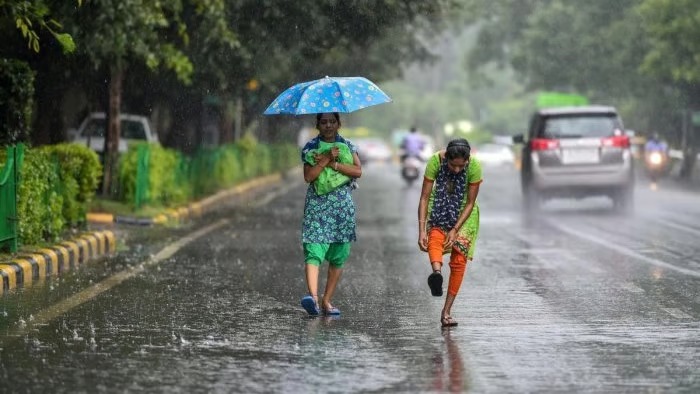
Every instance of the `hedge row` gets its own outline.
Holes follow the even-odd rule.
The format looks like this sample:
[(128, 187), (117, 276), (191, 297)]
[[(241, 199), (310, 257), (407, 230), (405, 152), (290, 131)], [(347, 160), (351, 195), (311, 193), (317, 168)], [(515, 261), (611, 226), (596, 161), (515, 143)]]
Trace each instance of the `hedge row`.
[[(61, 233), (67, 228), (75, 228), (84, 225), (88, 205), (94, 197), (102, 172), (102, 168), (96, 153), (84, 146), (72, 144), (59, 144), (25, 149), (24, 160), (21, 168), (18, 198), (19, 236), (21, 244), (35, 244), (45, 241), (54, 241), (60, 238)], [(6, 159), (4, 150), (0, 155), (0, 163), (4, 164)]]
[[(257, 143), (253, 137), (245, 137), (238, 142), (213, 148), (201, 148), (193, 157), (187, 157), (173, 150), (156, 145), (149, 145), (148, 176), (148, 205), (171, 207), (205, 196), (210, 195), (249, 179), (287, 170), (295, 166), (298, 161), (298, 150), (293, 144), (276, 144), (270, 145)], [(139, 149), (137, 145), (131, 147), (120, 159), (120, 200), (136, 208), (137, 173)]]
[[(56, 241), (66, 229), (79, 228), (85, 224), (88, 206), (95, 196), (102, 174), (102, 167), (96, 153), (83, 145), (73, 144), (59, 144), (26, 149), (20, 176), (18, 207), (20, 244), (36, 244), (45, 241)], [(290, 169), (298, 163), (298, 149), (292, 144), (258, 144), (253, 138), (245, 138), (237, 143), (214, 148), (202, 149), (193, 157), (187, 157), (173, 150), (154, 145), (150, 146), (148, 194), (151, 206), (173, 207), (216, 192), (252, 178)], [(135, 203), (136, 174), (138, 149), (132, 147), (121, 157), (119, 165), (121, 201), (131, 204)], [(5, 163), (5, 153), (3, 149), (0, 153), (0, 165)]]

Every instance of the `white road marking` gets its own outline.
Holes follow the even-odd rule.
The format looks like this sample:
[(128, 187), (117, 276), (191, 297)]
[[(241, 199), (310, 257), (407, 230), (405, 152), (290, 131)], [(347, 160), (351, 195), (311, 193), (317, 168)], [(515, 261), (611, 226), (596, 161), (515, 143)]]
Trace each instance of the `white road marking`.
[(656, 220), (666, 226), (687, 232), (696, 235), (700, 236), (700, 230), (698, 230), (689, 226), (684, 225), (672, 222), (668, 220), (662, 219), (658, 219)]
[(649, 264), (665, 268), (688, 275), (696, 277), (700, 277), (700, 271), (691, 270), (676, 266), (657, 259), (645, 256), (632, 250), (614, 243), (590, 234), (576, 230), (570, 227), (549, 221), (549, 224), (554, 227), (569, 234), (589, 241), (603, 246), (633, 258), (640, 260)]
[(672, 316), (679, 319), (692, 319), (692, 316), (689, 315), (677, 308), (660, 308), (670, 314)]
[(259, 207), (267, 204), (273, 199), (279, 196), (287, 193), (287, 192), (295, 187), (297, 187), (299, 182), (288, 182), (284, 187), (274, 190), (255, 202), (251, 206), (255, 207)]

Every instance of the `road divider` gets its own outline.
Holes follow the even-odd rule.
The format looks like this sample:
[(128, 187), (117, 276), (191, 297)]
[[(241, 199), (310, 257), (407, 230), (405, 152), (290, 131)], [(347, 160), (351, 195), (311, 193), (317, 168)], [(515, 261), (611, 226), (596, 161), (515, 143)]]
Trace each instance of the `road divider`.
[(71, 240), (49, 247), (38, 249), (24, 253), (20, 252), (17, 256), (8, 261), (0, 261), (0, 277), (2, 281), (0, 288), (0, 295), (16, 288), (29, 286), (37, 281), (42, 281), (48, 276), (57, 275), (76, 268), (92, 260), (112, 254), (116, 248), (116, 239), (113, 232), (107, 230), (87, 234)]

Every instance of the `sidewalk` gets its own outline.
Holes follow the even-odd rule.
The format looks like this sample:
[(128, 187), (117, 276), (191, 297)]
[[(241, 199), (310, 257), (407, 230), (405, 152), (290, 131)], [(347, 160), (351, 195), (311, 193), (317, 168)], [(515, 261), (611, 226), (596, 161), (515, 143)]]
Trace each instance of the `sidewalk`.
[(20, 252), (9, 261), (0, 261), (0, 276), (2, 280), (0, 296), (14, 289), (41, 283), (49, 276), (59, 275), (67, 271), (77, 269), (86, 263), (114, 254), (118, 240), (115, 230), (105, 228), (110, 224), (139, 225), (156, 225), (168, 223), (179, 223), (200, 217), (226, 203), (233, 197), (262, 186), (271, 185), (282, 182), (285, 176), (295, 176), (293, 169), (284, 175), (279, 173), (254, 179), (177, 209), (173, 209), (151, 218), (141, 218), (118, 216), (107, 213), (90, 213), (86, 216), (91, 227), (99, 228), (70, 240), (62, 241), (53, 246), (35, 249), (28, 247), (26, 252)]

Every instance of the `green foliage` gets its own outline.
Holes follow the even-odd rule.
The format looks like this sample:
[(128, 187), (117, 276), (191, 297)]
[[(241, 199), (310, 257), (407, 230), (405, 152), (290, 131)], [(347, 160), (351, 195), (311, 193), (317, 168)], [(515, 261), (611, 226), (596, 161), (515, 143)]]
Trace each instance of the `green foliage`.
[(51, 185), (58, 185), (59, 178), (50, 156), (44, 152), (27, 150), (21, 172), (21, 180), (18, 195), (18, 210), (20, 239), (22, 244), (34, 244), (46, 239), (56, 239), (63, 227), (63, 216), (61, 211), (63, 204), (63, 195)]
[[(152, 205), (171, 207), (186, 202), (190, 196), (189, 186), (178, 181), (178, 171), (174, 170), (181, 167), (180, 156), (174, 150), (168, 149), (156, 144), (147, 144), (150, 152), (148, 180), (149, 178), (148, 195)], [(121, 200), (135, 207), (138, 160), (138, 147), (143, 144), (133, 144), (126, 153), (121, 156), (119, 164), (119, 177), (121, 196)]]
[(257, 163), (256, 171), (255, 176), (263, 176), (272, 173), (272, 156), (270, 147), (266, 144), (258, 144), (256, 151)]
[(476, 47), (470, 52), (468, 60), (471, 70), (482, 70), (492, 64), (513, 67), (517, 72), (518, 80), (531, 91), (552, 90), (587, 95), (592, 103), (615, 105), (621, 109), (627, 126), (639, 130), (657, 130), (670, 136), (674, 131), (683, 128), (678, 109), (697, 101), (697, 83), (700, 79), (697, 63), (700, 52), (698, 19), (700, 14), (700, 3), (690, 0), (621, 0), (613, 2), (606, 0), (593, 0), (582, 4), (572, 1), (550, 0), (465, 0), (471, 21), (479, 20), (480, 32)]
[(244, 179), (238, 150), (229, 145), (230, 146), (223, 146), (219, 148), (220, 152), (216, 163), (214, 172), (215, 184), (214, 188), (229, 187)]
[(0, 146), (13, 144), (17, 142), (28, 142), (31, 122), (34, 90), (34, 74), (27, 64), (18, 60), (6, 59), (0, 59)]
[[(58, 172), (55, 164), (49, 154), (44, 151), (35, 149), (25, 149), (24, 160), (20, 172), (20, 181), (18, 191), (17, 209), (20, 244), (34, 244), (46, 240), (55, 240), (63, 229), (65, 222), (62, 212), (63, 196), (60, 190)], [(4, 163), (6, 159), (4, 149), (0, 153), (0, 162)]]
[(75, 144), (58, 144), (40, 148), (48, 153), (58, 164), (59, 177), (64, 198), (63, 205), (63, 216), (67, 224), (71, 226), (78, 226), (84, 223), (87, 208), (93, 199), (102, 173), (102, 167), (96, 153), (83, 145)]
[(179, 158), (177, 154), (174, 150), (164, 148), (158, 145), (151, 144), (151, 155), (149, 177), (150, 183), (149, 194), (154, 201), (165, 206), (173, 206), (185, 203), (189, 197), (189, 192), (186, 186), (177, 183), (176, 172), (172, 170), (178, 167)]
[(289, 144), (275, 144), (269, 147), (271, 159), (271, 166), (270, 170), (273, 172), (280, 172), (288, 170), (298, 165), (299, 165), (299, 150), (295, 145)]
[(74, 33), (81, 44), (80, 52), (90, 58), (96, 69), (106, 64), (113, 69), (126, 69), (130, 61), (142, 62), (153, 69), (163, 65), (172, 70), (181, 81), (188, 83), (193, 72), (193, 65), (178, 45), (187, 40), (186, 28), (180, 21), (183, 5), (181, 0), (175, 0), (166, 2), (142, 0), (93, 0), (79, 11), (82, 23), (72, 26)]
[[(50, 17), (51, 11), (46, 0), (29, 0), (27, 1), (0, 1), (0, 24), (3, 23), (3, 16), (12, 20), (15, 26), (21, 33), (23, 37), (27, 42), (28, 48), (36, 52), (40, 52), (40, 38), (36, 28), (46, 29), (57, 41), (61, 46), (64, 53), (72, 53), (75, 49), (75, 44), (70, 34), (58, 32), (63, 27), (58, 21)], [(77, 4), (82, 6), (82, 0), (78, 0)]]
[[(84, 224), (88, 204), (92, 201), (100, 174), (101, 168), (96, 153), (83, 146), (68, 144), (61, 144), (25, 150), (24, 160), (20, 173), (20, 181), (18, 195), (18, 211), (20, 240), (22, 244), (34, 244), (44, 241), (55, 241), (67, 226), (74, 227)], [(0, 156), (0, 161), (4, 161), (4, 151)]]
[(258, 173), (259, 159), (257, 152), (258, 142), (254, 135), (248, 132), (238, 141), (234, 145), (239, 152), (243, 172), (246, 179), (253, 177)]
[[(276, 171), (285, 171), (297, 164), (298, 152), (295, 146), (288, 144), (273, 145), (259, 144), (251, 134), (239, 144), (226, 145), (216, 148), (201, 148), (193, 158), (187, 158), (173, 150), (154, 145), (149, 145), (151, 152), (149, 163), (149, 184), (150, 205), (172, 207), (186, 203), (193, 197), (199, 197), (210, 195), (256, 176), (268, 175)], [(135, 202), (136, 175), (139, 144), (135, 144), (126, 154), (121, 157), (120, 166), (120, 180), (121, 200), (133, 207)]]
[(651, 46), (644, 60), (642, 70), (650, 74), (682, 83), (700, 83), (700, 69), (697, 64), (700, 59), (700, 22), (700, 2), (693, 0), (644, 0), (638, 8), (645, 22), (644, 26), (650, 38)]

